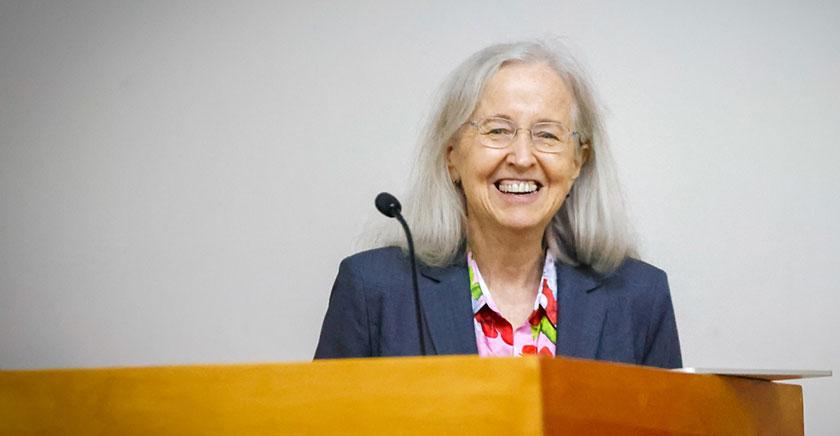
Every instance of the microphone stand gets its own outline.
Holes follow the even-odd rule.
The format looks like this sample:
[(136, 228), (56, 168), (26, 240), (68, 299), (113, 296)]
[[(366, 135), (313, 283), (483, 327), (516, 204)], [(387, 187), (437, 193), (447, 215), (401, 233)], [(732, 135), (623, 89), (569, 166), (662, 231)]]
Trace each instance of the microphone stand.
[(389, 193), (383, 192), (376, 197), (375, 204), (378, 210), (386, 216), (396, 218), (403, 228), (407, 239), (412, 275), (412, 280), (414, 295), (414, 299), (420, 350), (420, 355), (426, 355), (425, 335), (424, 335), (422, 311), (420, 305), (418, 277), (413, 239), (408, 225), (401, 213), (401, 205), (397, 199)]

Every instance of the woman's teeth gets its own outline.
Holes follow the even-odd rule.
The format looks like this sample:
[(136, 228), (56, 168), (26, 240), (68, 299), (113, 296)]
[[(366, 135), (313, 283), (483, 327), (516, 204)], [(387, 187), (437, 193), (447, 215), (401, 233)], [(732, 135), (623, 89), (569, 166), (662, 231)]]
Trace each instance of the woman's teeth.
[(536, 183), (532, 181), (521, 181), (517, 182), (501, 182), (497, 183), (497, 187), (501, 192), (508, 193), (524, 194), (531, 193), (537, 191), (538, 187)]

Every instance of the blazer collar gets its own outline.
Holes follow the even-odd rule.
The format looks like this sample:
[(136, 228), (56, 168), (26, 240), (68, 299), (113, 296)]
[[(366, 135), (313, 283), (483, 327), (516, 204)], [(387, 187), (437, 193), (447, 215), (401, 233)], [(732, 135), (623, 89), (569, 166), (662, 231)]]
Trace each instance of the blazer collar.
[(421, 297), (421, 303), (426, 329), (431, 339), (432, 350), (433, 354), (478, 354), (474, 330), (472, 309), (469, 290), (469, 280), (466, 264), (463, 260), (451, 266), (442, 268), (423, 266), (419, 270), (421, 277), (419, 282)]
[(600, 292), (595, 292), (606, 278), (586, 267), (576, 267), (557, 262), (558, 285), (557, 296), (559, 313), (558, 320), (558, 334), (555, 354), (590, 359), (596, 359), (604, 324), (606, 309), (606, 295)]
[[(476, 354), (477, 350), (469, 288), (469, 281), (465, 256), (459, 256), (456, 264), (442, 268), (420, 265), (419, 272), (421, 276), (419, 282), (425, 326), (431, 340), (431, 352), (435, 354)], [(596, 357), (601, 335), (606, 309), (603, 298), (592, 292), (600, 286), (604, 277), (586, 268), (572, 266), (556, 262), (559, 311), (557, 349), (557, 354), (591, 359)]]

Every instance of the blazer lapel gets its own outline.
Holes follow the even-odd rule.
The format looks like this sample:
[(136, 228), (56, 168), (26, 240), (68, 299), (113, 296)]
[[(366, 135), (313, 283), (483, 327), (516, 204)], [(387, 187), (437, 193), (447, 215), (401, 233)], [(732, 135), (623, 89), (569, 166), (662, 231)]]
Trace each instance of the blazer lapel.
[(598, 351), (606, 310), (606, 303), (598, 292), (594, 292), (600, 284), (599, 277), (592, 272), (557, 262), (558, 304), (559, 313), (558, 322), (558, 335), (555, 354), (581, 358), (595, 359)]
[(430, 351), (435, 354), (478, 354), (474, 330), (472, 309), (470, 297), (468, 272), (465, 263), (452, 266), (443, 268), (422, 267), (420, 281), (421, 304), (426, 327), (431, 339), (432, 346)]

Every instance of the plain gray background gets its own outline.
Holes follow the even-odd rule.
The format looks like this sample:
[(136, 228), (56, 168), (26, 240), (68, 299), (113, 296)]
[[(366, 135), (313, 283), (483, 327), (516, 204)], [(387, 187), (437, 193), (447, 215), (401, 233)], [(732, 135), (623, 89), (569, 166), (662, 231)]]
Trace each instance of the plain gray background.
[[(396, 4), (392, 2), (3, 2), (0, 8), (0, 368), (22, 368), (283, 361), (307, 361), (313, 352), (339, 259), (358, 249), (362, 230), (383, 220), (372, 207), (378, 191), (404, 192), (416, 137), (439, 82), (466, 56), (489, 43), (541, 36), (561, 36), (588, 67), (607, 111), (607, 125), (645, 260), (668, 270), (687, 366), (835, 369), (840, 363), (837, 271), (840, 264), (840, 140), (840, 6), (835, 2), (525, 2), (449, 1)], [(808, 434), (831, 434), (839, 431), (840, 377), (804, 382)]]

